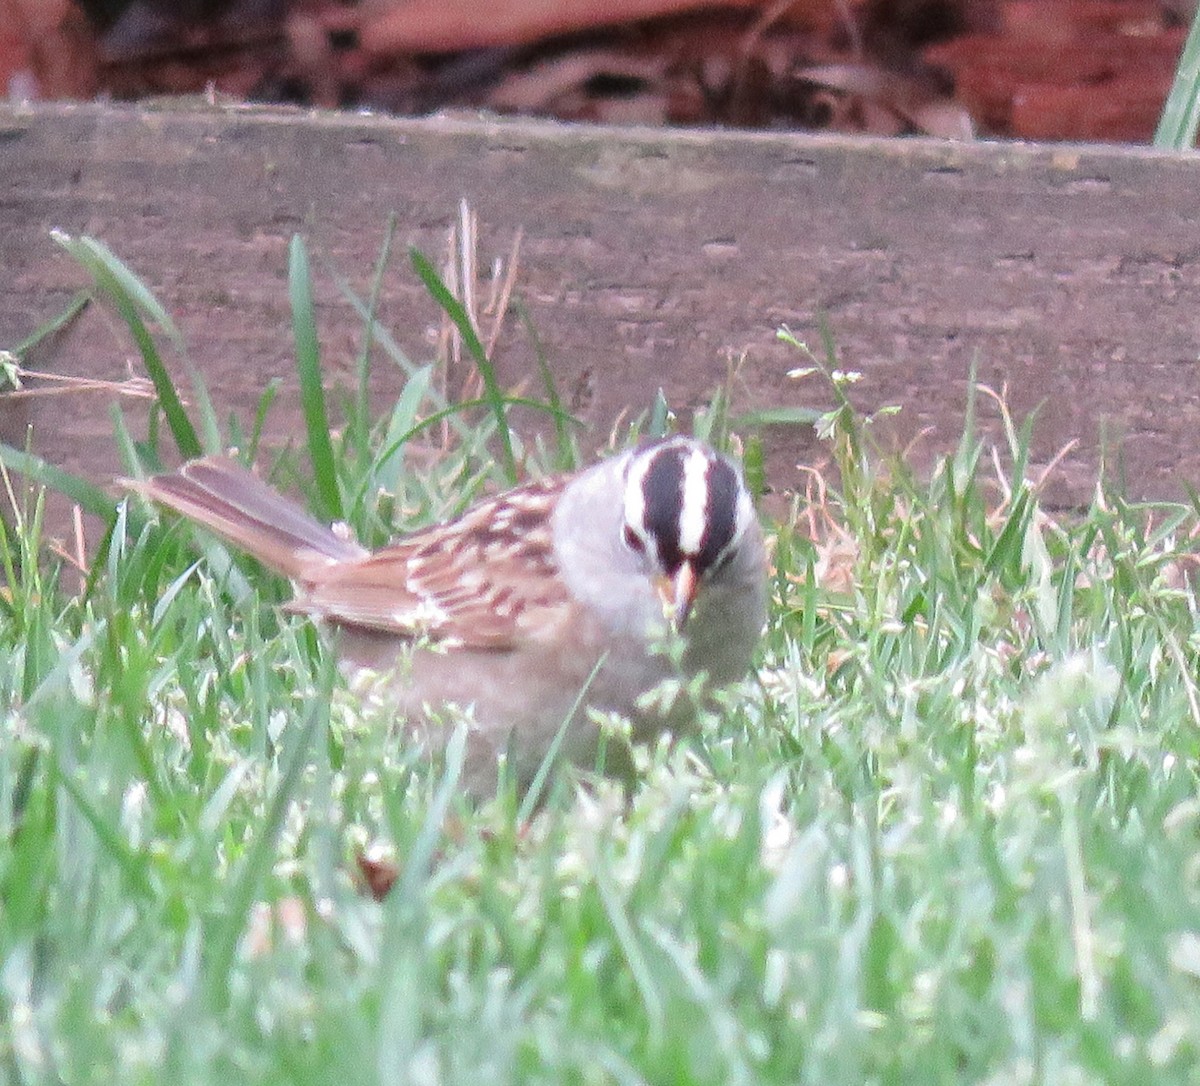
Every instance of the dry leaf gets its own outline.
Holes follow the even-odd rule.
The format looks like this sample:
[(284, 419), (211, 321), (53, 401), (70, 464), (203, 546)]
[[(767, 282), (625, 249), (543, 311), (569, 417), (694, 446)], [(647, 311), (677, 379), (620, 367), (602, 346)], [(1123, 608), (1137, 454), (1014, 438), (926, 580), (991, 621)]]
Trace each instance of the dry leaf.
[(381, 901), (386, 897), (399, 876), (399, 867), (394, 861), (386, 858), (359, 853), (355, 859), (365, 889), (374, 900)]
[(497, 110), (509, 112), (545, 112), (561, 97), (585, 87), (591, 81), (600, 77), (653, 83), (661, 75), (661, 64), (650, 57), (643, 59), (612, 49), (581, 49), (551, 58), (505, 78), (490, 96), (490, 105)]
[[(718, 4), (701, 0), (502, 0), (483, 9), (473, 0), (408, 0), (400, 4), (370, 8), (364, 17), (361, 43), (370, 52), (383, 55), (412, 52), (445, 52), (479, 47), (525, 43), (586, 29), (660, 17), (699, 8), (752, 8), (765, 6), (765, 0), (719, 0)], [(831, 0), (798, 0), (802, 5), (826, 7)]]
[[(801, 80), (862, 99), (871, 105), (884, 108), (920, 132), (947, 138), (970, 139), (974, 135), (970, 116), (963, 108), (938, 90), (930, 79), (904, 72), (891, 71), (876, 64), (853, 63), (849, 64), (827, 64), (799, 69), (794, 75)], [(882, 119), (869, 127), (868, 131), (877, 132), (888, 121)]]

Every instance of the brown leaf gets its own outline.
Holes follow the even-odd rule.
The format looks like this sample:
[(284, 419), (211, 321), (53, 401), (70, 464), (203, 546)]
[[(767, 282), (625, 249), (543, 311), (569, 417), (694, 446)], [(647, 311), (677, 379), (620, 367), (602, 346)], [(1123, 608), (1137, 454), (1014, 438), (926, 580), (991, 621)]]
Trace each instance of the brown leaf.
[(603, 77), (651, 84), (660, 76), (661, 65), (652, 58), (641, 59), (612, 49), (581, 49), (557, 56), (506, 77), (490, 96), (489, 103), (492, 108), (507, 112), (546, 112), (565, 95), (582, 90), (592, 80)]
[[(369, 52), (382, 55), (413, 52), (444, 52), (487, 46), (520, 44), (595, 27), (638, 21), (700, 8), (752, 8), (765, 6), (765, 0), (719, 0), (718, 4), (701, 0), (500, 0), (484, 9), (474, 0), (407, 0), (398, 4), (374, 8), (363, 17), (362, 44)], [(802, 0), (812, 7), (818, 0)], [(822, 7), (831, 0), (819, 0)]]
[(387, 895), (399, 876), (399, 867), (394, 861), (373, 857), (360, 853), (356, 858), (357, 866), (367, 892), (377, 901), (382, 901)]
[[(799, 70), (795, 73), (798, 78), (817, 85), (863, 99), (864, 103), (887, 110), (921, 132), (946, 138), (971, 139), (973, 134), (970, 116), (964, 109), (938, 90), (931, 80), (918, 74), (890, 70), (879, 65), (864, 62), (810, 66)], [(869, 131), (878, 132), (888, 123), (882, 117), (869, 125)]]

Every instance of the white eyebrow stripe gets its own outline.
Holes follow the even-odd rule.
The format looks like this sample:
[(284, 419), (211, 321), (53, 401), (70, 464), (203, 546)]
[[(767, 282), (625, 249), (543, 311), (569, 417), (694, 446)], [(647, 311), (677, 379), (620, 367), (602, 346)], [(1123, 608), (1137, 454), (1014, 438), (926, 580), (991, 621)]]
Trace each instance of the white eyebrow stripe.
[(700, 449), (691, 449), (683, 462), (682, 501), (679, 524), (679, 549), (684, 555), (693, 556), (699, 553), (708, 521), (708, 502), (709, 492), (708, 477), (711, 466), (709, 458)]
[(625, 504), (625, 523), (636, 531), (640, 537), (646, 534), (645, 520), (645, 505), (644, 482), (650, 467), (650, 457), (644, 457), (633, 461), (626, 481)]

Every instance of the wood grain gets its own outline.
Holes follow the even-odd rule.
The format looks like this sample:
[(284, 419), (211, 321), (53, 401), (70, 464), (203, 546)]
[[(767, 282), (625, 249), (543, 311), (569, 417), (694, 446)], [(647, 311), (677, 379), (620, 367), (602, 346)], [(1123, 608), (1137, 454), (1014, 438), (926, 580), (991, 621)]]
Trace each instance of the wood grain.
[[(781, 324), (815, 344), (822, 313), (836, 338), (844, 367), (865, 373), (852, 396), (866, 410), (901, 404), (889, 438), (902, 443), (920, 433), (919, 458), (952, 447), (960, 434), (972, 358), (984, 383), (1006, 389), (1016, 417), (1040, 407), (1035, 452), (1044, 463), (1070, 440), (1079, 443), (1055, 477), (1052, 501), (1077, 502), (1090, 498), (1102, 439), (1120, 445), (1131, 492), (1176, 498), (1200, 478), (1198, 357), (1200, 353), (1200, 168), (1196, 156), (1104, 147), (961, 144), (747, 133), (596, 128), (472, 117), (409, 119), (267, 111), (49, 105), (32, 109), (0, 107), (0, 347), (12, 346), (65, 304), (84, 276), (48, 237), (52, 227), (99, 237), (142, 276), (178, 320), (197, 366), (223, 410), (247, 414), (265, 382), (280, 376), (287, 390), (272, 418), (276, 438), (297, 434), (286, 278), (288, 241), (298, 231), (313, 247), (323, 356), (332, 380), (350, 379), (362, 325), (334, 286), (334, 271), (366, 294), (390, 214), (396, 214), (398, 253), (382, 290), (382, 321), (413, 359), (429, 357), (439, 318), (402, 254), (409, 244), (440, 255), (461, 196), (479, 212), (481, 264), (507, 253), (515, 231), (524, 230), (518, 290), (558, 377), (599, 441), (622, 411), (646, 407), (660, 384), (681, 409), (701, 403), (739, 355), (738, 408), (827, 404), (829, 395), (814, 378), (798, 383), (785, 374), (803, 361), (774, 338)], [(99, 478), (116, 467), (107, 404), (92, 394), (11, 404), (0, 418), (10, 441), (32, 420), (35, 447), (56, 462)], [(120, 379), (136, 353), (114, 316), (92, 309), (35, 362), (61, 372)], [(781, 490), (800, 484), (795, 462), (824, 455), (808, 432), (772, 433), (772, 482)], [(536, 373), (534, 350), (517, 319), (509, 318), (497, 360), (509, 383)], [(381, 411), (400, 384), (395, 373), (377, 391)], [(980, 411), (995, 433), (997, 412), (986, 402)]]

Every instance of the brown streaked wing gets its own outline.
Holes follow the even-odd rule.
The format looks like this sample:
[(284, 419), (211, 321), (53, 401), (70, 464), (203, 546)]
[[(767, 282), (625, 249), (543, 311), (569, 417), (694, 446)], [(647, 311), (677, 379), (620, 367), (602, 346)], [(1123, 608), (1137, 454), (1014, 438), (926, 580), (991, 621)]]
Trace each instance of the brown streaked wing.
[(352, 563), (342, 563), (309, 587), (292, 609), (318, 614), (331, 622), (413, 637), (422, 635), (464, 647), (504, 650), (530, 640), (544, 623), (554, 621), (571, 599), (564, 584), (558, 579), (549, 521), (559, 482), (546, 480), (512, 490), (474, 508), (457, 521), (420, 532)]

